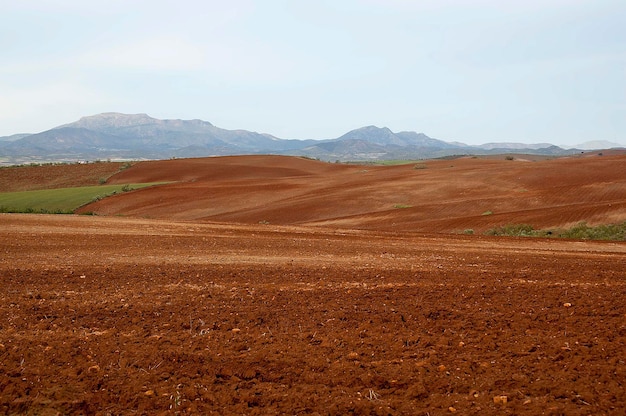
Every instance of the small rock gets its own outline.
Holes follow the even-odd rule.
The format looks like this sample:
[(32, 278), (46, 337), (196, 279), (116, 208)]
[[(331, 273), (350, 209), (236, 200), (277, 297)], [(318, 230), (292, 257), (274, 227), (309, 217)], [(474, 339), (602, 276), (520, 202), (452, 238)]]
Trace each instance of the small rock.
[(100, 371), (100, 369), (99, 365), (94, 365), (88, 368), (88, 372), (92, 373), (96, 373)]
[(147, 390), (144, 394), (144, 395), (149, 397), (154, 395), (155, 394), (154, 390)]
[(233, 333), (237, 333), (241, 331), (239, 328), (233, 328), (232, 331)]
[(448, 408), (449, 412), (454, 413), (458, 412), (457, 411), (456, 408), (455, 408), (451, 406)]
[(508, 397), (504, 395), (500, 395), (502, 396), (495, 396), (493, 399), (494, 404), (496, 404), (505, 405), (508, 401)]
[(351, 360), (355, 360), (358, 359), (359, 355), (357, 352), (352, 352), (347, 355), (347, 358)]

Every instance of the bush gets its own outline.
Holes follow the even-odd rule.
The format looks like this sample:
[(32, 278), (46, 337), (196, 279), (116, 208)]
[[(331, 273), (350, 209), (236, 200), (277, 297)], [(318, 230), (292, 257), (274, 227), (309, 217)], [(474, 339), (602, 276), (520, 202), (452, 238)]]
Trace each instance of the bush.
[(485, 235), (500, 236), (516, 236), (520, 237), (537, 236), (537, 234), (531, 225), (525, 224), (511, 224), (503, 226), (494, 228), (489, 230), (485, 232)]
[(534, 230), (532, 226), (527, 224), (511, 224), (491, 229), (485, 232), (485, 235), (499, 236), (536, 237), (545, 237), (590, 240), (626, 241), (626, 222), (619, 224), (600, 225), (596, 227), (590, 227), (584, 221), (571, 228), (566, 230)]
[(567, 230), (561, 231), (557, 235), (562, 238), (580, 239), (589, 240), (609, 240), (626, 241), (626, 222), (619, 224), (614, 224), (602, 225), (595, 227), (588, 226), (584, 221)]

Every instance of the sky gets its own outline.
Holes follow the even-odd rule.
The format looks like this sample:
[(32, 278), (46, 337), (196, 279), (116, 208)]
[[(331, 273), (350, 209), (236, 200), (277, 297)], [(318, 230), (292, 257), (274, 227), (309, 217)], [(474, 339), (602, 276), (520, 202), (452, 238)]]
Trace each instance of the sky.
[(279, 0), (0, 0), (0, 136), (39, 132), (101, 112), (142, 113), (161, 119), (203, 119), (225, 129), (247, 129), (287, 139), (334, 139), (355, 128), (372, 125), (398, 131), (416, 131), (441, 140), (478, 144), (493, 142), (550, 143), (567, 146), (597, 139), (626, 144), (626, 0)]

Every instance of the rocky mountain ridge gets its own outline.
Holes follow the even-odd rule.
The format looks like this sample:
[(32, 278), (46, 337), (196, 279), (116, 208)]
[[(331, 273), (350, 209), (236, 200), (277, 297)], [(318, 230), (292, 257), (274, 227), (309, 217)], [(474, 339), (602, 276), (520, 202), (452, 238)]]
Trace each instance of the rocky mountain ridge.
[(142, 114), (103, 113), (97, 115), (84, 117), (77, 121), (59, 126), (40, 133), (8, 136), (0, 139), (0, 163), (7, 164), (48, 161), (67, 161), (105, 159), (121, 160), (130, 159), (164, 159), (178, 157), (195, 157), (246, 154), (275, 154), (311, 157), (330, 161), (404, 159), (418, 159), (460, 155), (469, 155), (517, 152), (551, 155), (571, 154), (578, 149), (566, 149), (546, 143), (529, 145), (514, 143), (489, 143), (478, 146), (471, 146), (457, 142), (448, 142), (432, 138), (423, 133), (409, 132), (394, 132), (385, 127), (368, 126), (353, 130), (335, 139), (321, 140), (285, 140), (271, 135), (243, 130), (225, 130), (203, 120), (161, 120)]

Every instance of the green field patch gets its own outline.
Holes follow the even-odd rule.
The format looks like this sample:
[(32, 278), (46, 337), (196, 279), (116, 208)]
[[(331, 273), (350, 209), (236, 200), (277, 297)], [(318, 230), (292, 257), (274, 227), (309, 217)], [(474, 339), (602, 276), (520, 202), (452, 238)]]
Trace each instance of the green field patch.
[(86, 187), (75, 187), (41, 190), (14, 192), (0, 193), (0, 212), (9, 213), (47, 213), (68, 214), (72, 213), (80, 207), (87, 204), (109, 196), (142, 188), (162, 184), (160, 183), (140, 183), (138, 184), (114, 185), (88, 186)]

